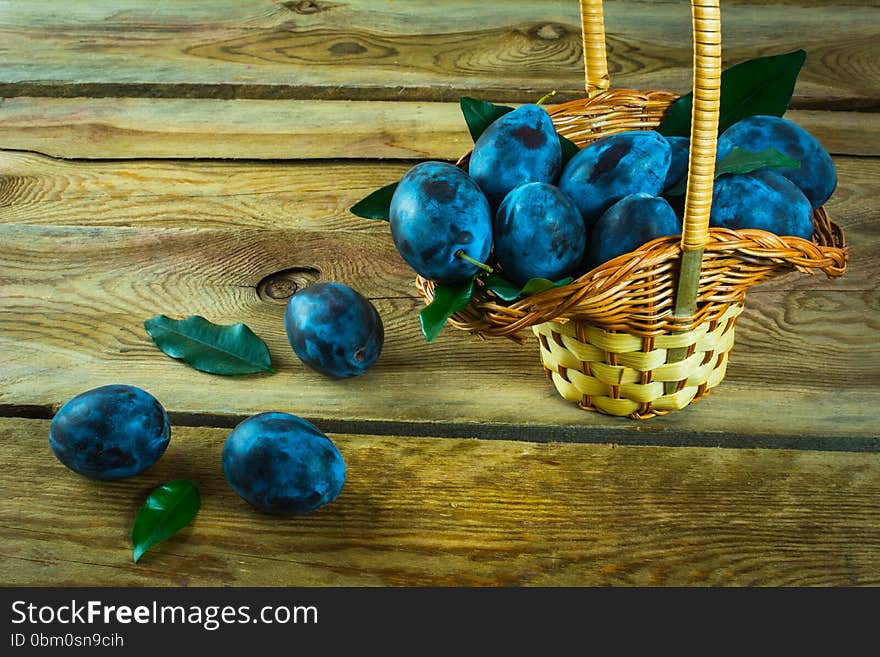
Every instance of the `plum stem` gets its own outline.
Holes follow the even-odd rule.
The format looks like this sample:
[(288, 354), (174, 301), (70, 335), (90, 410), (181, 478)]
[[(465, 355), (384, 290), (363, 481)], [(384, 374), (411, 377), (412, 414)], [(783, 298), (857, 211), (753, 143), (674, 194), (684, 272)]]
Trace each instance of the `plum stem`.
[(541, 97), (536, 103), (536, 105), (540, 106), (549, 99), (553, 97), (557, 94), (557, 90), (553, 90)]
[(495, 271), (491, 266), (474, 259), (467, 255), (463, 249), (459, 249), (454, 255), (459, 258), (491, 274)]

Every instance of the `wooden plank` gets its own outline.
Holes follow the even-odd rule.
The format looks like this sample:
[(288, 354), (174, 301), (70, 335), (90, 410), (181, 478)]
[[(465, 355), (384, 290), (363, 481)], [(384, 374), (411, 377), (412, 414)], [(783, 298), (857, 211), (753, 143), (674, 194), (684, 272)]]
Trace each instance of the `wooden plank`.
[[(483, 341), (448, 329), (434, 345), (425, 346), (418, 329), (416, 300), (376, 300), (387, 331), (383, 355), (367, 375), (343, 381), (329, 380), (300, 364), (285, 340), (282, 305), (207, 302), (207, 294), (193, 295), (193, 302), (168, 309), (135, 295), (102, 303), (98, 293), (53, 303), (5, 301), (0, 309), (0, 355), (4, 364), (0, 377), (0, 401), (4, 414), (16, 414), (21, 406), (43, 407), (42, 417), (78, 392), (100, 385), (123, 382), (148, 389), (188, 423), (233, 424), (249, 413), (280, 408), (350, 431), (377, 433), (422, 433), (489, 438), (514, 431), (525, 440), (543, 440), (546, 433), (556, 440), (631, 444), (801, 447), (805, 449), (879, 450), (880, 444), (873, 410), (880, 401), (876, 337), (877, 296), (866, 293), (826, 293), (820, 295), (785, 294), (755, 295), (737, 330), (737, 341), (727, 379), (712, 396), (690, 409), (641, 423), (588, 413), (561, 399), (542, 374), (535, 343), (520, 347), (506, 340)], [(143, 319), (163, 311), (180, 316), (198, 312), (222, 324), (243, 320), (267, 342), (278, 374), (233, 380), (202, 374), (164, 356), (152, 344), (142, 328)], [(839, 316), (816, 310), (817, 303), (837, 311)], [(36, 293), (52, 294), (46, 287)]]
[[(2, 1), (4, 65), (0, 73), (0, 95), (300, 98), (399, 100), (454, 100), (464, 92), (486, 94), (499, 100), (533, 100), (551, 89), (560, 89), (564, 98), (577, 97), (584, 88), (577, 3), (567, 0), (536, 3), (525, 0), (476, 4), (470, 1), (386, 3), (352, 0), (346, 3), (255, 0), (223, 0), (199, 7), (188, 3), (144, 4), (135, 0), (114, 0), (98, 6), (81, 0), (68, 2), (60, 14), (51, 0), (25, 2)], [(877, 107), (878, 70), (873, 66), (877, 11), (870, 3), (836, 2), (830, 4), (805, 0), (794, 7), (788, 1), (764, 3), (759, 9), (750, 3), (727, 3), (724, 8), (726, 65), (756, 56), (806, 48), (810, 54), (796, 93), (795, 106)], [(692, 60), (691, 23), (687, 7), (677, 3), (652, 3), (610, 0), (605, 3), (607, 40), (615, 86), (630, 88), (660, 88), (682, 93), (690, 88)]]
[(0, 143), (4, 148), (33, 151), (64, 158), (139, 158), (308, 159), (334, 158), (457, 159), (473, 145), (457, 103), (354, 101), (171, 99), (43, 98), (6, 98), (0, 101)]
[[(44, 98), (25, 97), (0, 99), (0, 146), (7, 149), (26, 150), (63, 158), (124, 158), (333, 159), (372, 158), (456, 160), (473, 145), (457, 103), (357, 101), (337, 101), (104, 98)], [(880, 113), (791, 110), (786, 116), (814, 134), (833, 154), (880, 155)]]
[(363, 231), (387, 234), (387, 225), (356, 219), (347, 209), (378, 187), (398, 180), (415, 162), (394, 163), (368, 162), (347, 163), (331, 162), (292, 163), (154, 162), (62, 162), (31, 154), (0, 151), (0, 206), (4, 223), (82, 226), (129, 226), (167, 228), (284, 228), (293, 226), (315, 230)]
[[(486, 342), (450, 329), (431, 347), (421, 339), (416, 316), (422, 301), (413, 297), (412, 274), (393, 249), (386, 224), (347, 218), (341, 190), (359, 187), (359, 195), (402, 172), (406, 165), (370, 163), (328, 167), (320, 163), (293, 165), (150, 162), (126, 163), (72, 163), (7, 152), (5, 161), (19, 166), (3, 179), (0, 195), (9, 224), (0, 228), (0, 361), (0, 403), (12, 410), (30, 405), (49, 409), (88, 387), (123, 380), (148, 388), (179, 413), (239, 416), (258, 409), (285, 408), (310, 417), (357, 424), (357, 431), (427, 432), (490, 436), (516, 424), (530, 440), (547, 431), (560, 439), (658, 443), (788, 444), (785, 440), (816, 448), (873, 449), (879, 444), (872, 409), (878, 402), (877, 308), (877, 236), (868, 194), (879, 169), (869, 161), (843, 159), (848, 175), (837, 197), (856, 253), (851, 272), (839, 282), (795, 275), (755, 290), (741, 324), (729, 377), (718, 393), (695, 409), (640, 424), (585, 413), (560, 400), (542, 376), (534, 346), (520, 347), (503, 339)], [(281, 317), (291, 284), (320, 280), (345, 281), (375, 299), (386, 324), (386, 347), (378, 364), (364, 378), (332, 382), (303, 368), (287, 345)], [(142, 320), (160, 313), (178, 315), (201, 314), (217, 322), (245, 321), (267, 341), (279, 371), (274, 377), (249, 377), (246, 387), (190, 370), (157, 352), (142, 329)], [(258, 226), (235, 226), (240, 207)], [(790, 419), (779, 429), (780, 413)]]
[[(309, 515), (284, 520), (254, 512), (225, 484), (219, 464), (225, 429), (173, 427), (170, 448), (156, 466), (141, 476), (119, 482), (94, 482), (75, 475), (56, 461), (47, 445), (48, 421), (0, 419), (0, 579), (8, 585), (190, 586), (203, 585), (386, 585), (512, 585), (569, 586), (606, 585), (711, 585), (812, 586), (880, 584), (880, 517), (875, 503), (880, 490), (880, 455), (763, 450), (589, 446), (427, 438), (331, 435), (347, 461), (347, 481), (337, 501)], [(130, 555), (130, 525), (139, 505), (153, 486), (181, 476), (196, 480), (204, 503), (195, 523), (133, 564)]]

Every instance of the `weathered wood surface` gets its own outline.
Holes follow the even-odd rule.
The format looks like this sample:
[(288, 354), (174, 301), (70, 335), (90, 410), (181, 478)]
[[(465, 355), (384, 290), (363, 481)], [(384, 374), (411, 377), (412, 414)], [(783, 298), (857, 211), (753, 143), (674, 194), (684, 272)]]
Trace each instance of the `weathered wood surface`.
[[(219, 457), (227, 430), (174, 426), (169, 451), (154, 468), (137, 477), (121, 482), (95, 482), (76, 475), (57, 462), (48, 446), (46, 421), (0, 418), (0, 535), (0, 580), (6, 584), (79, 585), (433, 585), (638, 585), (875, 586), (880, 584), (880, 455), (794, 451), (568, 445), (428, 438), (332, 435), (348, 463), (344, 491), (334, 503), (308, 516), (280, 519), (255, 512), (224, 483)], [(195, 480), (204, 504), (193, 526), (149, 552), (137, 566), (131, 562), (129, 539), (132, 519), (147, 493), (161, 482), (184, 476)]]
[[(376, 163), (64, 162), (24, 153), (3, 153), (0, 198), (8, 223), (2, 230), (0, 294), (0, 402), (6, 406), (29, 405), (52, 408), (86, 387), (121, 380), (148, 388), (191, 423), (211, 423), (214, 415), (232, 415), (225, 423), (257, 410), (286, 410), (320, 420), (333, 420), (354, 431), (492, 436), (514, 426), (529, 440), (548, 433), (555, 438), (595, 441), (611, 436), (624, 442), (742, 445), (744, 441), (838, 449), (878, 449), (878, 433), (871, 409), (880, 402), (880, 361), (875, 342), (878, 325), (878, 237), (872, 202), (880, 169), (872, 160), (838, 158), (842, 183), (829, 207), (848, 232), (854, 254), (851, 270), (840, 280), (794, 275), (755, 289), (738, 328), (737, 345), (727, 379), (717, 393), (688, 411), (638, 424), (586, 413), (560, 400), (543, 377), (534, 345), (522, 347), (505, 340), (484, 341), (448, 328), (434, 345), (425, 345), (419, 332), (412, 273), (395, 252), (385, 223), (352, 218), (346, 208), (370, 190), (399, 177), (410, 163)], [(383, 356), (366, 377), (332, 382), (306, 369), (295, 357), (285, 339), (281, 315), (291, 283), (319, 280), (345, 281), (375, 300), (387, 327)], [(143, 331), (142, 320), (160, 313), (182, 316), (200, 314), (218, 322), (246, 321), (268, 343), (279, 373), (247, 379), (247, 393), (227, 380), (198, 373), (160, 354)]]
[[(0, 99), (0, 144), (3, 148), (37, 152), (59, 158), (109, 159), (114, 158), (199, 158), (295, 160), (376, 158), (391, 159), (457, 159), (473, 145), (457, 103), (362, 101), (254, 100), (109, 98), (71, 98), (22, 97)], [(880, 119), (876, 113), (791, 110), (785, 116), (809, 131), (834, 155), (880, 155)]]
[[(880, 290), (879, 159), (878, 126), (877, 5), (863, 0), (724, 1), (724, 64), (803, 47), (809, 52), (788, 116), (815, 134), (835, 156), (841, 184), (827, 207), (846, 231), (852, 250), (851, 268), (840, 281), (794, 274), (753, 289), (740, 322), (728, 377), (715, 393), (691, 408), (641, 423), (583, 412), (561, 400), (540, 371), (537, 348), (445, 330), (434, 345), (423, 344), (411, 271), (394, 252), (386, 224), (353, 218), (347, 207), (423, 158), (455, 159), (471, 145), (455, 101), (465, 94), (502, 102), (529, 102), (555, 88), (560, 101), (583, 96), (577, 3), (573, 0), (408, 2), (262, 0), (69, 2), (0, 0), (0, 471), (0, 583), (56, 585), (880, 585), (880, 438), (874, 412), (880, 402)], [(349, 465), (347, 485), (337, 502), (309, 516), (281, 520), (253, 512), (224, 482), (218, 459), (227, 428), (260, 409), (296, 412), (331, 432)], [(57, 406), (85, 388), (124, 381), (150, 389), (172, 413), (174, 439), (165, 457), (151, 471), (126, 482), (96, 483), (74, 475), (57, 462), (47, 444), (48, 418)], [(297, 287), (319, 280), (346, 281), (374, 299), (387, 328), (380, 362), (363, 377), (334, 382), (306, 369), (291, 352), (281, 324), (285, 300)], [(689, 91), (692, 50), (687, 2), (605, 1), (613, 85)], [(269, 345), (278, 374), (227, 379), (196, 372), (158, 352), (143, 330), (142, 320), (159, 313), (249, 324)], [(134, 513), (154, 485), (181, 476), (197, 480), (205, 503), (195, 525), (132, 565), (128, 541)]]
[[(54, 0), (0, 1), (4, 64), (0, 71), (0, 95), (301, 98), (312, 99), (454, 100), (464, 92), (511, 100), (531, 101), (551, 89), (560, 89), (563, 98), (579, 97), (583, 76), (578, 4), (572, 0), (477, 3), (467, 0), (424, 2), (225, 0), (209, 3), (174, 2), (152, 3), (128, 0), (97, 3), (80, 0), (65, 2), (62, 12)], [(880, 76), (875, 53), (877, 6), (869, 2), (784, 2), (724, 3), (725, 65), (756, 56), (804, 48), (810, 53), (794, 101), (795, 107), (831, 108), (877, 107)], [(617, 87), (666, 89), (680, 93), (690, 89), (692, 55), (690, 14), (686, 2), (606, 1), (607, 41), (613, 81)]]

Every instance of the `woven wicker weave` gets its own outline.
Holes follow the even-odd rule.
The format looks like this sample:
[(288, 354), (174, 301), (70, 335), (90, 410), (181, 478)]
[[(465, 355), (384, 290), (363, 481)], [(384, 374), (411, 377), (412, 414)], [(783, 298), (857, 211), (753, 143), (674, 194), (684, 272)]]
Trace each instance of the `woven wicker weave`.
[[(842, 230), (830, 220), (822, 207), (814, 212), (814, 238), (781, 237), (762, 230), (708, 229), (713, 184), (720, 84), (720, 20), (718, 0), (705, 0), (693, 5), (695, 58), (694, 63), (694, 106), (683, 235), (656, 239), (587, 273), (570, 284), (512, 302), (504, 302), (478, 283), (471, 304), (449, 320), (455, 327), (489, 336), (507, 336), (521, 341), (523, 331), (530, 328), (538, 338), (544, 369), (562, 396), (586, 409), (641, 419), (679, 409), (701, 398), (723, 379), (733, 342), (735, 320), (743, 309), (746, 291), (753, 285), (792, 271), (823, 272), (831, 278), (844, 274), (849, 253)], [(581, 146), (620, 131), (655, 128), (676, 95), (662, 91), (607, 90), (609, 81), (605, 57), (601, 0), (581, 0), (588, 98), (557, 106), (549, 112), (559, 132)], [(433, 298), (434, 282), (418, 277), (416, 286), (427, 302)], [(457, 163), (466, 170), (469, 154)]]

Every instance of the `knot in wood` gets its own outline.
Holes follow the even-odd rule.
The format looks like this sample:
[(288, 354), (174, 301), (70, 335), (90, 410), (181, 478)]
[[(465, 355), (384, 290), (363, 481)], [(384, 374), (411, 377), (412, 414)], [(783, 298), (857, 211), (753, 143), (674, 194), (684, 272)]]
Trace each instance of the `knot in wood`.
[(280, 3), (286, 8), (296, 13), (305, 15), (319, 13), (325, 8), (320, 3), (313, 0), (301, 0), (297, 1), (291, 1)]
[(567, 35), (567, 31), (565, 27), (559, 24), (551, 23), (545, 23), (537, 26), (531, 30), (532, 36), (542, 40), (559, 40)]
[(318, 269), (310, 267), (295, 267), (270, 274), (263, 278), (257, 285), (257, 291), (260, 298), (265, 301), (277, 303), (284, 303), (300, 289), (316, 283), (322, 275)]

